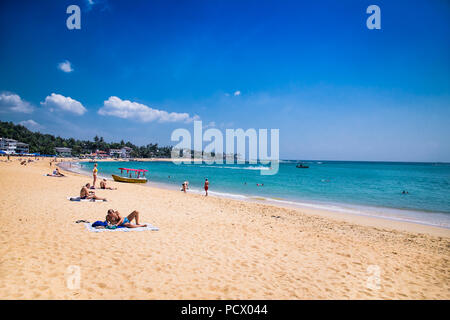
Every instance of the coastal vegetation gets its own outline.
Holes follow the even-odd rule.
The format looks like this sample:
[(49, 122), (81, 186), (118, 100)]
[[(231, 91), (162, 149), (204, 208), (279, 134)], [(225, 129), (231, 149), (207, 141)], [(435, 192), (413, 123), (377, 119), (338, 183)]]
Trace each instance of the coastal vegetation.
[(110, 149), (119, 149), (123, 147), (128, 147), (132, 148), (131, 157), (146, 158), (153, 157), (160, 158), (169, 158), (171, 154), (172, 146), (160, 146), (156, 143), (152, 143), (142, 146), (137, 146), (128, 141), (113, 142), (107, 143), (102, 137), (94, 136), (93, 141), (87, 140), (79, 140), (72, 138), (55, 137), (54, 135), (31, 131), (25, 127), (11, 122), (6, 122), (0, 121), (0, 137), (9, 138), (14, 139), (29, 144), (29, 152), (50, 155), (55, 154), (55, 147), (67, 147), (72, 149), (72, 153), (75, 157), (81, 154), (88, 154), (97, 150), (107, 151)]

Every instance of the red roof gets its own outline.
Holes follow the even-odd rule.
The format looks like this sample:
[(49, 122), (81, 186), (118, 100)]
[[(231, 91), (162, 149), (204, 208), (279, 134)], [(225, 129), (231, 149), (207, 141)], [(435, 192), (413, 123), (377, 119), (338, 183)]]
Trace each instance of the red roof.
[(133, 171), (138, 172), (148, 172), (148, 170), (142, 169), (138, 169), (122, 168), (118, 168), (121, 170)]

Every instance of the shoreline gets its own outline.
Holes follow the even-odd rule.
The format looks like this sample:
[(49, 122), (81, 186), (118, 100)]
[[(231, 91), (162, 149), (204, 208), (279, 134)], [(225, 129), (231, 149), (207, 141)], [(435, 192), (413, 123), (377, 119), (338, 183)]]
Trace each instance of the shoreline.
[[(351, 208), (344, 208), (345, 204), (336, 204), (336, 207), (333, 211), (333, 204), (300, 203), (295, 201), (271, 199), (269, 198), (211, 191), (210, 189), (210, 197), (214, 197), (236, 201), (240, 201), (272, 206), (276, 208), (291, 209), (304, 213), (337, 219), (348, 222), (360, 224), (366, 226), (388, 228), (392, 228), (396, 230), (424, 233), (440, 236), (450, 236), (450, 227), (447, 227), (420, 221), (414, 221), (405, 219), (379, 215), (366, 212), (353, 213)], [(163, 190), (174, 191), (179, 191), (179, 187), (175, 185), (149, 181), (141, 186)], [(63, 170), (91, 178), (88, 172), (81, 169), (77, 170), (71, 170), (65, 167), (59, 167)], [(202, 190), (192, 190), (186, 194), (203, 195)], [(377, 209), (367, 206), (360, 206), (361, 210), (368, 209)], [(109, 181), (114, 181), (109, 177), (99, 175), (99, 178), (105, 178)], [(69, 163), (73, 164), (81, 161), (67, 161), (60, 164)], [(387, 208), (382, 209), (391, 209), (397, 211), (401, 211), (403, 209)], [(148, 160), (152, 162), (158, 160)], [(165, 160), (170, 162), (170, 159)], [(419, 210), (418, 213), (423, 213)]]

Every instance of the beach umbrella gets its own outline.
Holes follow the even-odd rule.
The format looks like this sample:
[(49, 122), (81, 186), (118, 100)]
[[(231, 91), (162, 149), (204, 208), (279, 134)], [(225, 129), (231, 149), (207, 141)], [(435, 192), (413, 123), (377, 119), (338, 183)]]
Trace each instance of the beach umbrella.
[(2, 150), (0, 150), (0, 154), (6, 154), (6, 152)]

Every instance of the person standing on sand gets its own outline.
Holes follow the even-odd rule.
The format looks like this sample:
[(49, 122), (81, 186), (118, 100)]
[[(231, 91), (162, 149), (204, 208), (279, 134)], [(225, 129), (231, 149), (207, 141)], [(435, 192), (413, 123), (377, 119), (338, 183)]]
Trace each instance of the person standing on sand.
[(207, 178), (205, 179), (204, 188), (205, 192), (205, 196), (208, 196), (209, 182)]
[(96, 182), (97, 178), (98, 169), (97, 168), (97, 163), (94, 164), (93, 173), (93, 189), (95, 189)]

